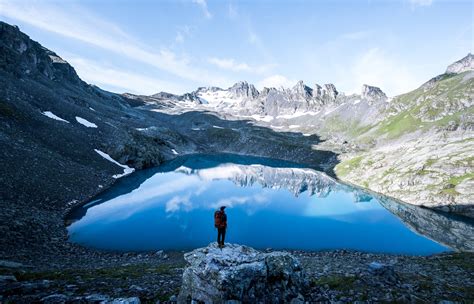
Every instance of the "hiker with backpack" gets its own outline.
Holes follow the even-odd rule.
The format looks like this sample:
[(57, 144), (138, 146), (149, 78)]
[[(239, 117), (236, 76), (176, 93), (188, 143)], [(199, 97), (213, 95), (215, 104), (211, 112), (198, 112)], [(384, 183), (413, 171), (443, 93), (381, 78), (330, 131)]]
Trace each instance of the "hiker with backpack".
[(214, 216), (215, 227), (216, 227), (218, 231), (218, 235), (217, 240), (219, 248), (223, 248), (224, 247), (224, 243), (227, 225), (227, 216), (224, 210), (227, 207), (224, 206), (220, 207), (220, 210), (215, 211)]

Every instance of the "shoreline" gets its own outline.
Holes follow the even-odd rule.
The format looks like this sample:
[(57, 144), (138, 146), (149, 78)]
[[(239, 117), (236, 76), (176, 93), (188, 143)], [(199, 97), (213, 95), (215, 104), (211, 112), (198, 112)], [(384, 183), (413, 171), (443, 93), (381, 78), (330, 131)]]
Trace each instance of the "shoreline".
[[(85, 196), (89, 198), (67, 204), (65, 208), (45, 205), (33, 206), (33, 210), (23, 207), (29, 202), (7, 204), (3, 201), (4, 216), (9, 214), (14, 218), (15, 230), (8, 228), (2, 239), (0, 259), (0, 276), (14, 276), (16, 281), (0, 282), (0, 301), (9, 301), (21, 303), (36, 301), (53, 294), (61, 294), (70, 299), (87, 297), (96, 294), (111, 298), (126, 297), (138, 297), (146, 303), (155, 303), (155, 300), (166, 301), (178, 294), (185, 265), (183, 257), (185, 251), (145, 252), (124, 252), (100, 250), (86, 247), (69, 242), (66, 227), (66, 216), (76, 207), (87, 203), (96, 196), (112, 187), (117, 180), (104, 180), (99, 183), (104, 186), (100, 190)], [(460, 288), (461, 298), (455, 293), (446, 293), (446, 289), (439, 289), (429, 282), (417, 291), (419, 299), (428, 299), (434, 295), (440, 299), (474, 299), (474, 253), (449, 252), (423, 256), (400, 254), (365, 252), (354, 250), (323, 250), (315, 251), (293, 250), (270, 250), (289, 252), (297, 257), (302, 263), (312, 282), (311, 292), (318, 294), (315, 299), (323, 301), (334, 301), (343, 298), (355, 300), (365, 297), (359, 294), (368, 287), (374, 293), (367, 295), (369, 299), (384, 297), (378, 293), (377, 283), (373, 283), (368, 268), (371, 261), (393, 266), (403, 279), (404, 283), (392, 287), (400, 296), (393, 300), (409, 302), (416, 299), (409, 296), (419, 280), (438, 279)], [(415, 268), (427, 274), (427, 278), (417, 276)], [(10, 262), (24, 264), (13, 267), (4, 266)], [(342, 288), (349, 283), (353, 285), (353, 289)], [(446, 266), (453, 267), (457, 271), (451, 271)], [(364, 279), (358, 282), (355, 277)]]

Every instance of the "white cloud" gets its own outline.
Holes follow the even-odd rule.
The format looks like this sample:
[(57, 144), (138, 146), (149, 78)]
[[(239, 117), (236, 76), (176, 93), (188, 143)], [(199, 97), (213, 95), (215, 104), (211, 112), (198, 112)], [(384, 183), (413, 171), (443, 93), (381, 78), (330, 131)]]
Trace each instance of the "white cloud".
[(240, 63), (235, 60), (231, 58), (220, 58), (212, 57), (208, 58), (208, 62), (222, 69), (230, 70), (236, 72), (248, 72), (260, 74), (266, 72), (275, 66), (274, 64), (261, 65), (257, 66), (251, 66), (246, 63)]
[(265, 205), (269, 203), (269, 199), (266, 195), (262, 193), (258, 193), (251, 196), (233, 196), (226, 198), (220, 200), (212, 205), (215, 208), (222, 206), (231, 207), (235, 207), (239, 205), (243, 205), (251, 203), (251, 204), (256, 205)]
[(430, 6), (432, 4), (433, 0), (409, 0), (410, 4), (414, 7), (419, 6)]
[(60, 6), (49, 3), (32, 2), (28, 3), (20, 1), (0, 0), (0, 15), (29, 24), (43, 30), (81, 41), (106, 50), (146, 64), (178, 76), (184, 79), (195, 81), (201, 83), (210, 83), (216, 85), (230, 82), (223, 79), (222, 75), (214, 75), (208, 71), (197, 68), (184, 56), (179, 57), (171, 51), (163, 48), (156, 51), (151, 51), (151, 47), (142, 45), (114, 24), (106, 22), (94, 16), (88, 11), (72, 3), (68, 3), (69, 12)]
[(278, 88), (282, 87), (287, 88), (291, 87), (295, 85), (297, 81), (289, 79), (282, 75), (277, 74), (265, 78), (257, 83), (257, 87), (258, 89), (262, 89), (265, 87), (269, 88), (273, 87)]
[(357, 58), (355, 63), (349, 70), (345, 69), (344, 78), (350, 81), (352, 89), (349, 93), (359, 93), (363, 84), (367, 84), (377, 86), (390, 95), (396, 95), (410, 91), (420, 85), (413, 73), (414, 67), (408, 67), (401, 63), (393, 57), (378, 48), (371, 48)]
[(192, 2), (200, 6), (206, 18), (208, 18), (208, 19), (212, 18), (212, 14), (209, 12), (206, 0), (192, 0)]
[(183, 87), (167, 81), (130, 72), (120, 70), (114, 67), (104, 65), (98, 62), (78, 57), (71, 56), (67, 58), (67, 61), (74, 66), (79, 76), (87, 82), (110, 90), (121, 90), (123, 92), (127, 92), (139, 94), (153, 94), (162, 91), (166, 91), (176, 93), (181, 93), (185, 91)]
[(166, 212), (169, 213), (175, 212), (181, 210), (179, 209), (183, 209), (186, 211), (190, 211), (192, 208), (192, 204), (190, 200), (190, 194), (182, 196), (178, 195), (174, 196), (173, 198), (166, 202), (165, 207)]

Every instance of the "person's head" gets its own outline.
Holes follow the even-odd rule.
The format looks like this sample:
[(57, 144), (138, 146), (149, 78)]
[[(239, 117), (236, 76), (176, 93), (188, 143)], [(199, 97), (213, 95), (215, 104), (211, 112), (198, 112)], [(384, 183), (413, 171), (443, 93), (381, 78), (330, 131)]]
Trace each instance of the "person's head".
[(221, 206), (220, 209), (221, 211), (225, 211), (223, 210), (227, 207), (225, 206)]

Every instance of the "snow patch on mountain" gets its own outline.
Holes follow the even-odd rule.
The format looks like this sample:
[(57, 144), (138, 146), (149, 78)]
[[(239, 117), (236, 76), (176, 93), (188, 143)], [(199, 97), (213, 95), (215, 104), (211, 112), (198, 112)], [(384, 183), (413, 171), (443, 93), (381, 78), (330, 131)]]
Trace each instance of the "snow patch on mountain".
[(97, 128), (97, 125), (83, 118), (76, 116), (76, 121), (81, 124), (85, 126), (86, 127), (93, 128)]
[(106, 153), (100, 150), (96, 149), (93, 150), (105, 159), (123, 168), (124, 168), (124, 172), (121, 174), (116, 174), (112, 176), (113, 178), (117, 179), (127, 175), (130, 174), (135, 171), (135, 169), (121, 164), (115, 160)]
[(45, 111), (43, 112), (42, 113), (42, 114), (52, 119), (68, 123), (70, 122), (66, 120), (61, 118), (54, 114), (50, 111)]

